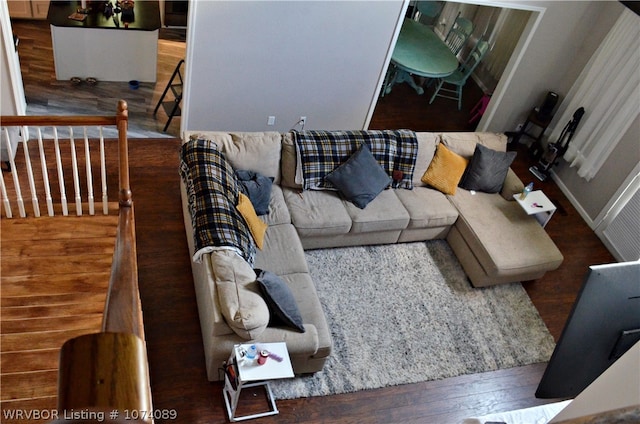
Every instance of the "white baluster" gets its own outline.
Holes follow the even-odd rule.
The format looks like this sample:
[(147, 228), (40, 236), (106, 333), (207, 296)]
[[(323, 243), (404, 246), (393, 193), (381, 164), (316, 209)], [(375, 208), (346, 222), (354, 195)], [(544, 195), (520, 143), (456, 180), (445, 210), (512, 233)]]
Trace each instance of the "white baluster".
[(75, 198), (76, 206), (76, 212), (77, 216), (82, 216), (82, 206), (79, 181), (79, 176), (75, 146), (75, 143), (73, 135), (73, 129), (71, 126), (69, 127), (70, 135), (69, 134), (71, 150), (72, 167), (74, 187)]
[(105, 148), (104, 143), (103, 130), (102, 126), (99, 127), (100, 137), (100, 160), (101, 172), (102, 194), (103, 214), (107, 216), (109, 211), (108, 205), (107, 182), (106, 171)]
[(40, 212), (35, 183), (31, 161), (28, 148), (28, 131), (27, 127), (22, 127), (22, 142), (26, 166), (29, 186), (31, 193), (31, 199), (35, 217), (40, 217)]
[(56, 157), (56, 162), (59, 184), (61, 200), (62, 211), (64, 216), (68, 216), (68, 207), (67, 202), (66, 191), (64, 181), (64, 176), (58, 137), (57, 129), (54, 125), (53, 129), (54, 135), (54, 141)]
[(4, 182), (4, 177), (2, 173), (2, 169), (0, 167), (0, 187), (2, 198), (3, 206), (5, 210), (5, 213), (7, 218), (11, 218), (13, 217), (11, 208), (6, 189)]
[(20, 217), (26, 217), (26, 213), (22, 196), (21, 189), (18, 177), (18, 173), (15, 164), (14, 156), (10, 141), (8, 129), (5, 126), (4, 130), (7, 152), (9, 159), (11, 170), (13, 180), (16, 193), (16, 199), (18, 206)]
[(89, 143), (86, 125), (84, 128), (84, 138), (85, 156), (86, 170), (87, 186), (89, 209), (89, 215), (95, 215), (95, 210), (93, 190), (92, 173), (91, 161)]
[(42, 134), (40, 126), (37, 128), (38, 136), (38, 145), (40, 154), (42, 173), (45, 192), (45, 197), (47, 206), (48, 216), (54, 216), (54, 212), (49, 180), (48, 176), (48, 172), (45, 154), (43, 146)]

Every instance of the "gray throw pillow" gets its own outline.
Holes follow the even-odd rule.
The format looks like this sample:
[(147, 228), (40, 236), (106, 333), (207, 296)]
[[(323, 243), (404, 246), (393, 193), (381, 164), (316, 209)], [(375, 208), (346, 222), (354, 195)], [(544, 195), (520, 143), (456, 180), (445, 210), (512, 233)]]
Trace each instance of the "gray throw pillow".
[(490, 193), (496, 193), (501, 191), (510, 166), (516, 156), (516, 152), (502, 152), (491, 149), (480, 144), (477, 144), (473, 155), (467, 167), (459, 184), (463, 189), (480, 191)]
[(296, 301), (291, 291), (285, 282), (278, 276), (272, 272), (256, 269), (257, 281), (267, 305), (270, 313), (270, 318), (269, 325), (274, 326), (283, 325), (291, 327), (301, 332), (305, 332), (301, 315)]
[(366, 145), (362, 144), (354, 154), (345, 162), (328, 174), (325, 178), (335, 186), (345, 198), (362, 210), (383, 190), (391, 184), (392, 180), (378, 163)]

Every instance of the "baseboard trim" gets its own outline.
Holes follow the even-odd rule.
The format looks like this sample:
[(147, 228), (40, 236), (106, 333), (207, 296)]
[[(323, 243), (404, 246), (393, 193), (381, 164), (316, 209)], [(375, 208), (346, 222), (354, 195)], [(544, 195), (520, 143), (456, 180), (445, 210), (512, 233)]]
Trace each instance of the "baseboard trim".
[(595, 232), (596, 223), (588, 214), (566, 185), (564, 183), (555, 172), (555, 171), (551, 169), (550, 174), (553, 180), (567, 198), (590, 228)]

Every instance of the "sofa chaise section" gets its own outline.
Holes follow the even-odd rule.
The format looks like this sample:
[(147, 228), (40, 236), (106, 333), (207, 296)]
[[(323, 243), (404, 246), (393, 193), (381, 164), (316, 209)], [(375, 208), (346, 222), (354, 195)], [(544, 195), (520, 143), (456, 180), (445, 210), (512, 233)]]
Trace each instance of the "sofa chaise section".
[(558, 268), (564, 259), (562, 255), (546, 232), (535, 219), (527, 215), (517, 203), (501, 197), (479, 192), (474, 194), (466, 190), (460, 190), (449, 198), (461, 214), (448, 234), (447, 240), (475, 288), (509, 282), (534, 280), (543, 276), (546, 272)]
[[(459, 212), (459, 216), (447, 235), (447, 240), (474, 287), (481, 287), (512, 282), (533, 280), (541, 277), (547, 272), (557, 269), (563, 261), (563, 256), (546, 232), (535, 219), (527, 215), (513, 199), (513, 195), (522, 191), (524, 186), (521, 180), (509, 168), (499, 194), (470, 191), (459, 187), (454, 195), (449, 195), (448, 199)], [(506, 152), (507, 138), (501, 134), (475, 133), (443, 133), (441, 142), (467, 160), (472, 158), (477, 143), (497, 151)]]

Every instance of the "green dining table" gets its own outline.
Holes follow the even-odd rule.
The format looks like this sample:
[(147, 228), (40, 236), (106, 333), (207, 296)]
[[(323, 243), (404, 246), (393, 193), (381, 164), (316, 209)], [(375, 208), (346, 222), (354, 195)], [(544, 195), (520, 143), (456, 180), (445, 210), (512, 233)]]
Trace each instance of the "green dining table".
[(431, 28), (412, 19), (405, 18), (392, 55), (390, 71), (388, 73), (384, 87), (383, 94), (389, 94), (394, 84), (405, 82), (409, 83), (420, 95), (424, 93), (424, 89), (415, 83), (412, 75), (430, 78), (442, 78), (450, 75), (458, 68), (458, 60), (441, 38), (433, 32)]

